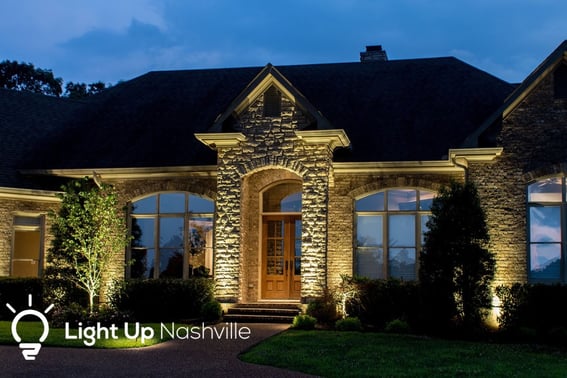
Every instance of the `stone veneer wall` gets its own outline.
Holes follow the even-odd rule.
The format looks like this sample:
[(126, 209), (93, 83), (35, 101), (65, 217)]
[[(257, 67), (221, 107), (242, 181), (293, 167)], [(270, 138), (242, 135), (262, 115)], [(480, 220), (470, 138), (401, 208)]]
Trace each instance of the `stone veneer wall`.
[(567, 173), (567, 99), (554, 99), (553, 74), (546, 77), (503, 121), (498, 143), (504, 148), (503, 155), (490, 165), (471, 165), (468, 176), (477, 184), (483, 205), (485, 209), (491, 237), (491, 249), (497, 253), (497, 265), (496, 284), (505, 284), (527, 281), (527, 200), (527, 185), (539, 178), (547, 176)]
[[(303, 181), (302, 212), (303, 231), (302, 246), (302, 300), (306, 301), (319, 295), (326, 282), (327, 224), (328, 185), (332, 158), (332, 152), (327, 145), (308, 145), (295, 136), (295, 131), (306, 128), (312, 121), (291, 101), (282, 95), (282, 110), (281, 117), (263, 117), (263, 97), (261, 94), (239, 117), (236, 129), (246, 135), (246, 140), (235, 147), (218, 148), (216, 247), (215, 268), (216, 294), (219, 300), (226, 302), (238, 302), (255, 295), (251, 292), (245, 296), (245, 289), (249, 284), (249, 280), (259, 268), (243, 264), (253, 256), (244, 257), (254, 246), (244, 246), (246, 231), (242, 226), (258, 215), (242, 196), (256, 195), (243, 187), (243, 180), (248, 176), (265, 169), (284, 169), (293, 173)], [(282, 178), (275, 175), (274, 182)]]
[(51, 226), (49, 218), (47, 215), (49, 211), (56, 211), (59, 207), (57, 203), (50, 202), (23, 200), (2, 199), (0, 202), (0, 277), (9, 276), (11, 268), (11, 258), (13, 245), (14, 229), (13, 221), (16, 214), (24, 214), (27, 212), (34, 215), (38, 213), (45, 214), (45, 233), (43, 257), (44, 257), (43, 265), (45, 268), (45, 256), (51, 244), (50, 228)]

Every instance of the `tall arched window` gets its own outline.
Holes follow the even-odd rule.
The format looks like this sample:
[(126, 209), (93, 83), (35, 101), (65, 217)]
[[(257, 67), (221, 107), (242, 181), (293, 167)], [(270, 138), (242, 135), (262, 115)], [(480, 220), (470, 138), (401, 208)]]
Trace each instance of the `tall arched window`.
[(565, 282), (565, 247), (563, 241), (566, 228), (566, 212), (565, 177), (553, 177), (539, 180), (529, 185), (527, 194), (528, 200), (528, 249), (529, 279), (533, 281), (554, 282)]
[(212, 268), (213, 248), (213, 223), (214, 201), (184, 192), (167, 192), (155, 194), (133, 202), (131, 206), (131, 231), (133, 238), (131, 245), (129, 270), (131, 278), (184, 278), (192, 276), (205, 276), (209, 274)]
[(355, 274), (363, 277), (384, 279), (389, 277), (407, 280), (415, 280), (417, 276), (418, 258), (423, 242), (423, 234), (427, 231), (426, 224), (430, 216), (430, 209), (435, 193), (427, 190), (409, 189), (389, 189), (365, 196), (355, 201)]

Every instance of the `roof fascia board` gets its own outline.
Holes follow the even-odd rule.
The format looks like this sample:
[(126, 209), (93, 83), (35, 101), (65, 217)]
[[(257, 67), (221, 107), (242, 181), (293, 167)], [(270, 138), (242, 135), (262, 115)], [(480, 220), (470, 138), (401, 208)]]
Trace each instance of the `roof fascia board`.
[(469, 162), (490, 162), (494, 160), (502, 154), (503, 148), (472, 148), (470, 149), (453, 149), (449, 150), (449, 158), (446, 160), (422, 161), (405, 161), (383, 162), (333, 162), (333, 170), (335, 174), (340, 175), (394, 174), (410, 173), (427, 174), (451, 174), (462, 173), (467, 166)]
[(73, 178), (93, 177), (95, 174), (108, 180), (119, 179), (138, 179), (159, 178), (182, 177), (188, 176), (195, 177), (203, 177), (216, 176), (217, 166), (189, 166), (167, 167), (153, 167), (131, 168), (105, 168), (83, 169), (58, 169), (30, 170), (22, 171), (23, 174), (30, 175), (44, 175)]
[(234, 147), (240, 144), (241, 142), (246, 141), (246, 136), (242, 133), (234, 132), (236, 133), (194, 133), (195, 137), (201, 142), (210, 148), (216, 150), (219, 148), (227, 148)]
[(27, 189), (4, 187), (0, 187), (0, 198), (5, 199), (22, 200), (26, 200), (58, 203), (62, 201), (57, 197), (58, 192), (41, 190)]
[(271, 86), (274, 85), (279, 90), (292, 102), (296, 102), (296, 96), (278, 80), (276, 79), (271, 71), (254, 87), (247, 93), (246, 93), (244, 98), (238, 103), (234, 109), (235, 112), (239, 114), (243, 112), (248, 106), (254, 102), (259, 95), (260, 95)]
[(307, 144), (324, 144), (328, 145), (333, 150), (338, 147), (347, 147), (350, 145), (350, 141), (346, 133), (343, 129), (331, 129), (329, 130), (303, 130), (295, 131), (295, 135), (302, 140)]

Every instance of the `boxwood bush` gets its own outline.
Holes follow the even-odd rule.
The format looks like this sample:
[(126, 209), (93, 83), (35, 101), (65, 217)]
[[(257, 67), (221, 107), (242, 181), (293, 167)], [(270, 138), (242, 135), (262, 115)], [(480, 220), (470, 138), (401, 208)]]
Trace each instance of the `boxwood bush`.
[(127, 280), (117, 283), (115, 290), (110, 299), (110, 303), (117, 311), (130, 313), (135, 320), (143, 322), (175, 321), (198, 318), (203, 305), (213, 299), (213, 281), (206, 278), (192, 278), (187, 280), (175, 279), (133, 280)]

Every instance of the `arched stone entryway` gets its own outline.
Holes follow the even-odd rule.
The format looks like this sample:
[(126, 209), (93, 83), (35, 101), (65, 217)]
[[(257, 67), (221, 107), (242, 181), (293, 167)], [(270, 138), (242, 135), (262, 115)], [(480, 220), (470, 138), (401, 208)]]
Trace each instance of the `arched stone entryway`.
[[(290, 203), (297, 200), (297, 193), (302, 191), (302, 181), (300, 176), (283, 168), (271, 167), (253, 172), (242, 179), (241, 212), (241, 254), (242, 258), (241, 271), (241, 299), (246, 302), (254, 302), (260, 300), (279, 299), (299, 300), (301, 296), (301, 205)], [(282, 199), (285, 203), (282, 209)]]

